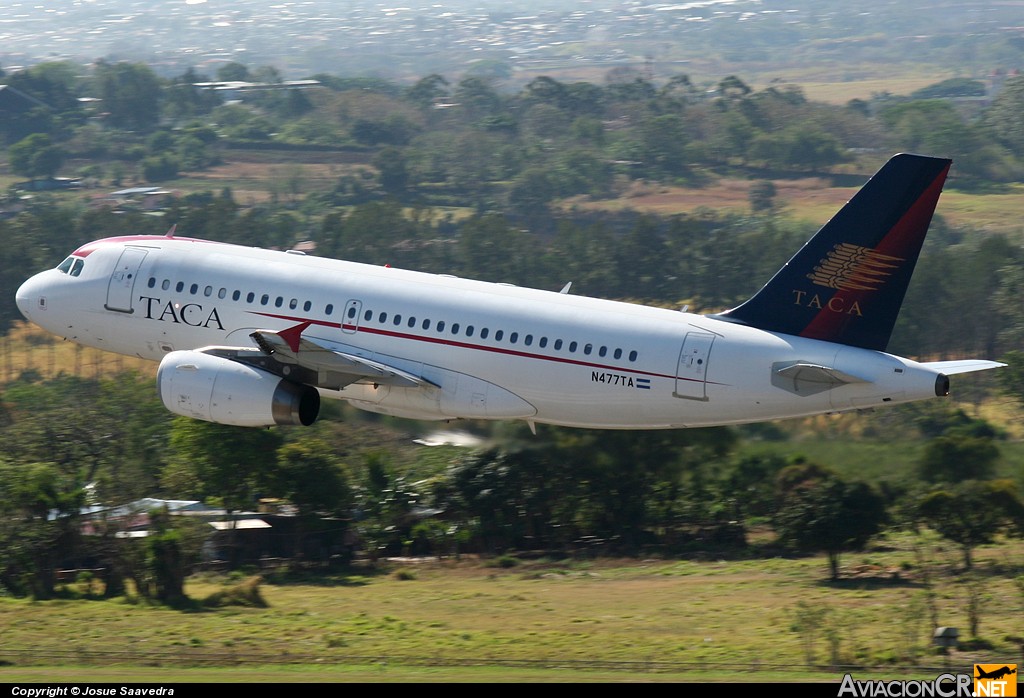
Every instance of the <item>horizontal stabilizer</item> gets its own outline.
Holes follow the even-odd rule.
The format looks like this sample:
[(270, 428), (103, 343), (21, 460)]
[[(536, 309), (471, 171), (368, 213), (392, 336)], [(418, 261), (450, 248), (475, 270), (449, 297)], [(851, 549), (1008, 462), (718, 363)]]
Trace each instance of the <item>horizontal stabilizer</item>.
[(772, 385), (798, 395), (807, 396), (833, 389), (841, 385), (853, 383), (863, 383), (867, 381), (842, 372), (834, 368), (802, 362), (785, 364), (773, 364)]
[(921, 364), (924, 366), (938, 371), (946, 375), (951, 375), (992, 369), (1006, 366), (1008, 364), (986, 360), (968, 359), (970, 360), (956, 360), (950, 361), (928, 362)]

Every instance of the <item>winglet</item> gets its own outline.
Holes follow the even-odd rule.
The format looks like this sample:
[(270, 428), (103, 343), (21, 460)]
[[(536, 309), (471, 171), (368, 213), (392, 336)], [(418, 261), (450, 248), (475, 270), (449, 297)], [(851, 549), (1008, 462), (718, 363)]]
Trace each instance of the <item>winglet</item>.
[(294, 353), (298, 353), (302, 333), (309, 327), (311, 323), (307, 321), (287, 329), (279, 331), (277, 334), (286, 341), (289, 346)]
[(951, 162), (947, 159), (900, 153), (889, 160), (831, 220), (759, 291), (742, 305), (714, 317), (770, 331), (884, 351), (887, 346)]

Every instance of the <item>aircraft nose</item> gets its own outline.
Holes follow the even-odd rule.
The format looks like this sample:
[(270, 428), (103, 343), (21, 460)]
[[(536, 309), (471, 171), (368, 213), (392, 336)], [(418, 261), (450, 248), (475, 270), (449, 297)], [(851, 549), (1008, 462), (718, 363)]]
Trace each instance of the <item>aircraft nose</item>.
[(23, 283), (18, 289), (16, 293), (16, 303), (19, 310), (25, 318), (31, 321), (35, 321), (34, 314), (39, 310), (45, 309), (46, 302), (46, 298), (42, 291), (40, 281), (36, 275)]

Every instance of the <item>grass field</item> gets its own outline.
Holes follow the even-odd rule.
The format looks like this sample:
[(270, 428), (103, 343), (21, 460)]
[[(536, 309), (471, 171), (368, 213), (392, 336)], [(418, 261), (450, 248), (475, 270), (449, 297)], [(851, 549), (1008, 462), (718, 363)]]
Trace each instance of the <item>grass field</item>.
[[(753, 682), (776, 680), (835, 681), (843, 671), (828, 666), (833, 658), (859, 678), (925, 676), (946, 661), (929, 649), (931, 630), (923, 605), (925, 570), (933, 574), (940, 625), (959, 626), (966, 635), (966, 584), (955, 569), (956, 554), (934, 538), (890, 537), (866, 552), (845, 555), (843, 580), (827, 583), (824, 558), (524, 561), (511, 568), (476, 561), (392, 560), (379, 569), (314, 579), (271, 578), (261, 588), (267, 607), (180, 611), (117, 600), (61, 600), (38, 602), (0, 597), (0, 681), (110, 680), (125, 681), (675, 681), (679, 680)], [(1024, 595), (1008, 577), (1013, 565), (1024, 566), (1024, 544), (988, 545), (978, 553), (978, 569), (986, 578), (980, 649), (949, 656), (950, 667), (965, 667), (974, 661), (1015, 662), (1020, 652), (1009, 636), (1019, 633)], [(793, 629), (799, 604), (826, 612), (826, 620), (813, 641)], [(225, 578), (193, 577), (186, 590), (196, 600), (223, 588)], [(924, 563), (914, 555), (915, 543), (925, 554)]]
[[(750, 211), (748, 192), (752, 181), (726, 178), (718, 180), (706, 187), (690, 188), (659, 185), (633, 187), (629, 193), (616, 199), (592, 200), (582, 197), (572, 199), (565, 205), (586, 210), (631, 210), (666, 215), (692, 213), (700, 209), (707, 209), (746, 213)], [(1024, 185), (1013, 184), (996, 193), (972, 193), (946, 188), (935, 211), (952, 225), (989, 233), (1001, 233), (1020, 238), (1024, 232)], [(774, 181), (777, 190), (776, 204), (782, 214), (822, 226), (856, 193), (859, 187), (833, 187), (821, 178)]]

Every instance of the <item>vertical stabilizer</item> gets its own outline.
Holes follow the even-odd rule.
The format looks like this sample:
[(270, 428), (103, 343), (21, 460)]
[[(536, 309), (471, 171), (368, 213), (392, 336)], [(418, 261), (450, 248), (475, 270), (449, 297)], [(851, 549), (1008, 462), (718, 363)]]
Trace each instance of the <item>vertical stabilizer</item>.
[(741, 305), (715, 317), (771, 331), (877, 350), (886, 349), (952, 160), (900, 153), (889, 160), (815, 236), (754, 296)]

